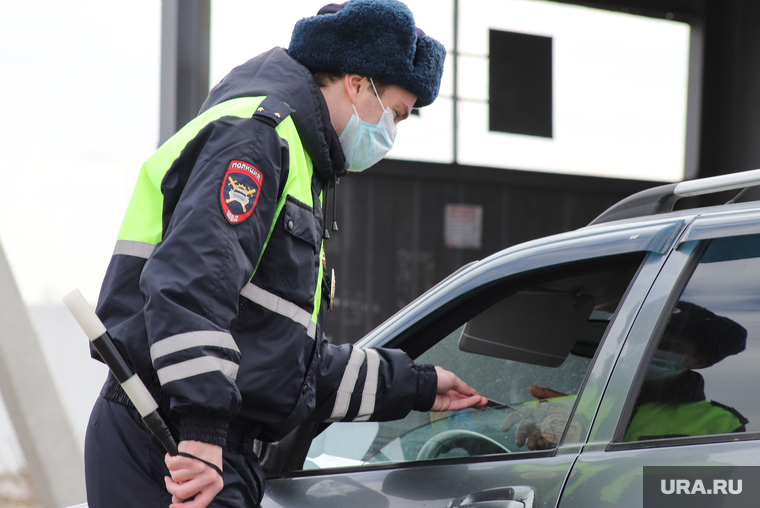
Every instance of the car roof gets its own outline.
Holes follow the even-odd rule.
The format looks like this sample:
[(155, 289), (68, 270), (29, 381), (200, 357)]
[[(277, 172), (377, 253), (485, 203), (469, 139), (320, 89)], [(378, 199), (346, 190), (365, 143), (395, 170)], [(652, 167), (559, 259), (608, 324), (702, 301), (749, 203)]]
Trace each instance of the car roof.
[(735, 200), (745, 191), (751, 187), (760, 185), (760, 169), (663, 185), (639, 192), (622, 200), (611, 207), (594, 220), (591, 224), (596, 224), (635, 217), (639, 217), (664, 213), (672, 211), (675, 203), (681, 198), (697, 196), (738, 189), (745, 189), (731, 201)]

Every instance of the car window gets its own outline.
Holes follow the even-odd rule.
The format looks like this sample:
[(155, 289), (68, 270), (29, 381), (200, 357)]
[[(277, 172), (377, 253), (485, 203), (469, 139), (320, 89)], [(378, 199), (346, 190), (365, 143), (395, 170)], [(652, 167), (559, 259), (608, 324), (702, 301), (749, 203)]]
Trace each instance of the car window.
[[(303, 469), (311, 469), (537, 451), (554, 448), (560, 440), (593, 357), (623, 296), (642, 260), (642, 255), (629, 255), (530, 275), (518, 281), (505, 283), (496, 291), (482, 292), (462, 306), (481, 306), (477, 312), (469, 312), (465, 322), (442, 324), (438, 329), (451, 331), (436, 341), (420, 339), (433, 344), (416, 359), (417, 363), (438, 365), (457, 374), (491, 401), (487, 409), (429, 413), (413, 412), (404, 419), (393, 422), (335, 422), (313, 440)], [(529, 391), (530, 384), (550, 388), (556, 393), (544, 401), (537, 401)], [(568, 433), (585, 431), (575, 422)], [(452, 320), (453, 312), (441, 317), (441, 321)]]
[(645, 371), (622, 441), (646, 441), (697, 436), (739, 435), (760, 431), (760, 371), (757, 360), (760, 354), (760, 288), (757, 277), (760, 272), (760, 234), (712, 240), (705, 250), (670, 315)]

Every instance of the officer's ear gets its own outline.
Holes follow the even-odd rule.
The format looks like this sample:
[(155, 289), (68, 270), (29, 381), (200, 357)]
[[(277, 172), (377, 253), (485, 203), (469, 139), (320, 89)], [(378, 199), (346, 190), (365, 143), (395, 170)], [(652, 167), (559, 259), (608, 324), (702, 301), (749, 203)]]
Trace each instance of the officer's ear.
[(356, 74), (346, 74), (343, 79), (343, 84), (347, 95), (351, 103), (354, 104), (358, 101), (359, 96), (370, 86), (369, 80), (366, 78)]

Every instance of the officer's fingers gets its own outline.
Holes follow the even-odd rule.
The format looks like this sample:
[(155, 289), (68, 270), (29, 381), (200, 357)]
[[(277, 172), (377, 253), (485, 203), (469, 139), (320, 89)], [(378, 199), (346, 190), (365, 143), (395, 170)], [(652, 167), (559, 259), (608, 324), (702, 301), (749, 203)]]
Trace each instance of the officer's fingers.
[(483, 397), (479, 395), (465, 396), (453, 390), (450, 390), (444, 393), (440, 393), (436, 395), (433, 405), (430, 410), (434, 412), (457, 410), (468, 408), (474, 406), (484, 405), (486, 401), (484, 402)]
[(170, 477), (174, 482), (178, 484), (182, 484), (190, 481), (194, 479), (197, 475), (191, 471), (184, 469), (177, 469), (179, 470), (170, 471)]
[(190, 506), (190, 501), (185, 500), (191, 500), (197, 494), (198, 488), (195, 487), (196, 483), (194, 482), (189, 482), (184, 484), (180, 484), (172, 480), (171, 476), (165, 476), (164, 478), (167, 491), (172, 495), (170, 507), (176, 508), (178, 507), (187, 508)]
[(487, 399), (479, 395), (473, 395), (468, 397), (459, 397), (455, 396), (451, 397), (450, 402), (448, 409), (451, 410), (459, 410), (468, 408), (473, 407), (480, 409), (484, 408), (487, 403)]
[(466, 383), (453, 373), (437, 366), (435, 367), (438, 379), (437, 388), (437, 394), (443, 394), (452, 390), (466, 396), (478, 395), (477, 391), (473, 388), (469, 387)]
[(165, 478), (166, 487), (168, 492), (183, 500), (193, 497), (201, 491), (207, 482), (202, 475), (190, 475), (184, 474), (184, 469), (179, 472), (172, 472), (177, 478), (170, 476)]
[(197, 497), (201, 490), (198, 485), (198, 482), (194, 481), (190, 481), (182, 484), (175, 483), (171, 484), (167, 481), (167, 490), (172, 496), (172, 507), (176, 508), (177, 507), (192, 508), (192, 498)]
[(478, 394), (477, 390), (471, 387), (466, 383), (458, 377), (455, 377), (452, 388), (455, 391), (465, 396), (479, 395)]
[(171, 472), (182, 470), (188, 470), (197, 474), (201, 472), (206, 466), (201, 462), (195, 459), (178, 455), (176, 456), (172, 456), (167, 453), (165, 456), (165, 463)]
[[(186, 485), (181, 485), (173, 496), (170, 508), (204, 508), (208, 506), (214, 498), (223, 488), (223, 478), (214, 472), (215, 477), (209, 477), (204, 474), (201, 479), (193, 480), (187, 490), (181, 489)], [(182, 500), (195, 496), (191, 501), (184, 501)]]
[(188, 481), (181, 483), (174, 481), (169, 475), (164, 478), (167, 491), (173, 496), (173, 502), (180, 502), (193, 496), (198, 493), (199, 489), (196, 487), (196, 483), (192, 481)]
[(199, 461), (193, 461), (188, 464), (183, 464), (178, 467), (169, 468), (170, 475), (173, 481), (177, 483), (183, 483), (198, 478), (204, 474), (205, 469), (211, 469), (207, 466)]

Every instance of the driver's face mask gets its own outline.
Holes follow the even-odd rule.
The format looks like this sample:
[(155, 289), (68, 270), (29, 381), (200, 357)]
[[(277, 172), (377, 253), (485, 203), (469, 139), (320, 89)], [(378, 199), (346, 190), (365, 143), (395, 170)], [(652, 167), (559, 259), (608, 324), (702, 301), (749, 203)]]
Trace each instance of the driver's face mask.
[(673, 377), (685, 371), (684, 365), (688, 356), (682, 354), (671, 352), (661, 351), (657, 350), (655, 353), (645, 375), (645, 381), (660, 380)]
[(392, 112), (390, 107), (384, 107), (373, 82), (370, 78), (375, 94), (384, 110), (378, 124), (370, 124), (361, 120), (353, 104), (354, 113), (339, 138), (347, 163), (347, 170), (357, 172), (362, 171), (374, 165), (386, 155), (393, 145), (397, 131)]

